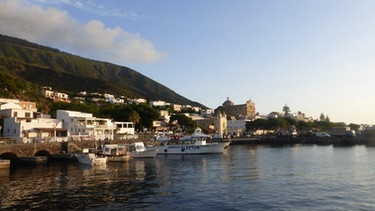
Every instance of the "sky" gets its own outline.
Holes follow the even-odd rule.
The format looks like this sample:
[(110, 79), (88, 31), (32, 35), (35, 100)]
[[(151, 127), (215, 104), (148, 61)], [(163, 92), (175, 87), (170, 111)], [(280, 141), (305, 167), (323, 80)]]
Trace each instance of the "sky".
[(228, 97), (234, 104), (243, 104), (250, 99), (256, 104), (256, 112), (267, 114), (274, 111), (281, 112), (286, 104), (292, 113), (300, 112), (317, 120), (323, 112), (333, 122), (340, 122), (360, 124), (375, 124), (375, 118), (375, 22), (375, 0), (369, 0), (211, 0), (139, 0), (135, 1), (125, 0), (0, 0), (0, 33), (21, 38), (80, 56), (129, 67), (175, 91), (180, 95), (214, 109), (221, 105)]

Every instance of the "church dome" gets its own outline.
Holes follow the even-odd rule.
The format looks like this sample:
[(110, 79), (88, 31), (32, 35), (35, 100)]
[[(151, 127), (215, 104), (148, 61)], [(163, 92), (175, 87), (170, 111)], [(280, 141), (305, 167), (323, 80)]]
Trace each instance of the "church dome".
[(229, 96), (226, 101), (222, 104), (225, 108), (226, 107), (234, 106), (234, 103), (233, 102), (229, 100)]

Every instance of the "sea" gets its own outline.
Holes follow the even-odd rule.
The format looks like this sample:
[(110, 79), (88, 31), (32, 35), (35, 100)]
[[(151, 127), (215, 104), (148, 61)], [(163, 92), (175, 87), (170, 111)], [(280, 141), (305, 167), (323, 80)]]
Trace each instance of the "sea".
[(290, 145), (286, 146), (264, 145), (234, 145), (227, 148), (224, 154), (200, 155), (158, 155), (154, 158), (132, 159), (126, 162), (110, 163), (104, 166), (88, 166), (76, 163), (52, 162), (46, 164), (28, 167), (22, 166), (0, 171), (0, 210), (198, 210), (337, 210), (375, 210), (375, 148), (358, 145), (345, 147), (329, 145)]

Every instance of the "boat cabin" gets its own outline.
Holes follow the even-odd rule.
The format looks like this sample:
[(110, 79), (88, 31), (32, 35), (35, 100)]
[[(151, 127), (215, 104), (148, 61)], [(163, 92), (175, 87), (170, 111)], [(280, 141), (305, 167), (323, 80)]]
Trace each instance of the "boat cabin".
[(206, 145), (206, 137), (204, 136), (192, 136), (178, 137), (174, 137), (172, 136), (170, 140), (167, 143), (167, 145)]
[(103, 154), (106, 155), (112, 155), (110, 156), (119, 155), (124, 155), (128, 153), (129, 151), (129, 147), (121, 145), (113, 144), (108, 144), (110, 145), (105, 145), (103, 150)]

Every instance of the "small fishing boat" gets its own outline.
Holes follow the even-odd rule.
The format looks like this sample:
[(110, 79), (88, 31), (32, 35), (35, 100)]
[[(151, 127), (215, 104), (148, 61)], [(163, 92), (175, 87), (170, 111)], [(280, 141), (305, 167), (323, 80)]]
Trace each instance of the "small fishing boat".
[(135, 143), (124, 145), (128, 147), (129, 147), (129, 153), (131, 158), (154, 158), (158, 152), (160, 150), (156, 148), (146, 148), (145, 144), (142, 142), (135, 142)]
[(130, 158), (129, 148), (125, 146), (116, 144), (105, 144), (102, 153), (102, 155), (107, 157), (109, 162), (121, 162), (128, 161)]
[(126, 144), (109, 144), (104, 146), (102, 154), (108, 157), (108, 161), (125, 161), (130, 159), (131, 158), (151, 158), (155, 157), (158, 151), (158, 149), (147, 149), (144, 144), (143, 142), (134, 142), (136, 143)]
[(92, 152), (91, 151), (90, 153), (88, 149), (84, 149), (82, 153), (78, 154), (75, 155), (75, 156), (80, 164), (93, 165), (103, 165), (107, 163), (107, 157), (103, 156), (99, 156)]

